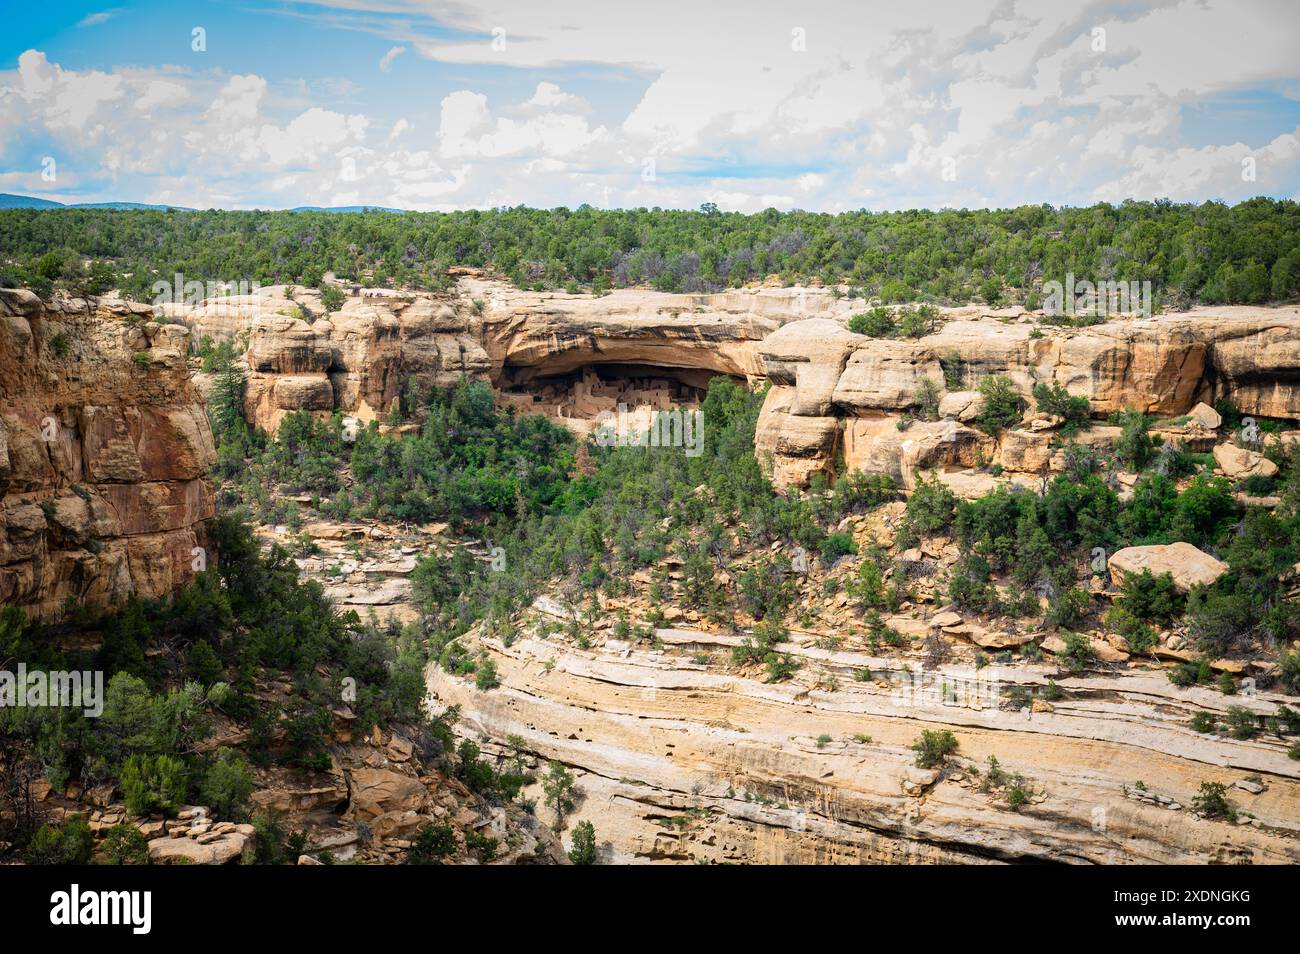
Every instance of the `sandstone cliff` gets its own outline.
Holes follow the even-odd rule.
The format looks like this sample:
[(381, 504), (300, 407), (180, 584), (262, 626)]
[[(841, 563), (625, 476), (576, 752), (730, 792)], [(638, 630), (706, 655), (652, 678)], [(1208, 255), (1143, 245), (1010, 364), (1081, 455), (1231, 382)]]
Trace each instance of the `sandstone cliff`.
[[(1159, 670), (1072, 678), (1050, 665), (1003, 667), (977, 674), (971, 666), (946, 665), (931, 673), (923, 691), (909, 688), (924, 664), (918, 653), (885, 659), (859, 650), (818, 650), (810, 634), (784, 646), (804, 665), (794, 682), (773, 685), (702, 662), (729, 652), (739, 637), (691, 630), (659, 630), (665, 651), (646, 651), (612, 640), (586, 651), (552, 639), (526, 638), (508, 648), (485, 639), (504, 686), (488, 694), (475, 690), (471, 681), (431, 666), (426, 677), (438, 705), (462, 705), (465, 732), (500, 739), (514, 734), (543, 759), (558, 759), (575, 769), (584, 796), (577, 814), (594, 822), (610, 862), (856, 863), (1297, 863), (1300, 859), (1300, 769), (1279, 744), (1208, 739), (1187, 729), (1187, 718), (1198, 706), (1223, 711), (1230, 702), (1212, 689), (1176, 690)], [(962, 756), (942, 771), (918, 769), (909, 747), (924, 728), (953, 730)], [(1221, 781), (1244, 812), (1239, 824), (1197, 817), (1189, 809), (1202, 781)], [(979, 773), (993, 756), (1007, 774), (1022, 774), (1029, 801), (1016, 811), (999, 790), (984, 791)], [(1055, 677), (1065, 700), (1023, 709), (1001, 705), (1002, 694), (1015, 685), (1038, 690)], [(1262, 693), (1250, 706), (1270, 712), (1281, 698)], [(963, 687), (978, 680), (995, 692), (967, 693)]]
[[(1006, 375), (1026, 399), (1037, 382), (1059, 383), (1073, 395), (1087, 397), (1093, 417), (1132, 408), (1166, 419), (1186, 415), (1199, 403), (1227, 398), (1248, 416), (1300, 419), (1300, 308), (1211, 308), (1150, 318), (1119, 318), (1088, 328), (1051, 327), (1022, 312), (983, 314), (971, 308), (949, 310), (937, 332), (915, 340), (877, 339), (851, 333), (837, 322), (811, 318), (787, 324), (759, 345), (771, 386), (759, 427), (758, 450), (779, 485), (804, 485), (813, 474), (831, 470), (838, 453), (848, 468), (889, 473), (908, 487), (921, 470), (960, 471), (982, 460), (1014, 473), (1034, 474), (1051, 465), (1054, 442), (1050, 420), (1031, 427), (1033, 415), (995, 441), (970, 427), (978, 383), (988, 375)], [(920, 388), (928, 380), (940, 393), (939, 420), (899, 427), (900, 419), (918, 409)], [(1209, 430), (1192, 421), (1190, 431), (1173, 435), (1183, 441), (1205, 441)], [(1103, 442), (1117, 433), (1096, 427), (1081, 440)]]
[(468, 312), (468, 305), (444, 296), (371, 293), (346, 297), (342, 309), (327, 315), (315, 290), (293, 290), (278, 285), (253, 296), (211, 299), (196, 306), (166, 305), (165, 312), (190, 327), (198, 339), (231, 340), (247, 365), (246, 415), (251, 422), (273, 432), (286, 412), (303, 409), (323, 416), (338, 410), (365, 421), (381, 417), (397, 399), (408, 377), (424, 388), (453, 385), (461, 376), (483, 377), (490, 365), (480, 342), (479, 322)]
[(54, 618), (70, 606), (98, 612), (118, 607), (131, 595), (166, 597), (205, 563), (202, 522), (213, 514), (212, 492), (205, 478), (215, 456), (205, 409), (190, 382), (186, 359), (190, 334), (183, 326), (153, 322), (149, 309), (112, 300), (65, 300), (47, 304), (27, 291), (0, 290), (0, 604), (22, 606), (41, 618)]

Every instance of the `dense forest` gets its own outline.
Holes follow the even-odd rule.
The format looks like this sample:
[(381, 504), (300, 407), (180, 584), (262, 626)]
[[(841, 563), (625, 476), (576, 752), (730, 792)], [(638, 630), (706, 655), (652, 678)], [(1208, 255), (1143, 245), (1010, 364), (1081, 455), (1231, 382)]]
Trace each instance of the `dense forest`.
[(1129, 202), (1080, 208), (1026, 206), (1014, 209), (823, 213), (766, 211), (746, 216), (705, 205), (699, 211), (508, 208), (441, 213), (104, 210), (100, 209), (0, 210), (0, 285), (96, 292), (116, 287), (137, 300), (152, 300), (151, 284), (181, 273), (190, 281), (320, 284), (326, 272), (348, 281), (417, 288), (445, 288), (449, 266), (489, 267), (523, 287), (602, 291), (612, 287), (647, 286), (666, 291), (712, 291), (777, 275), (787, 285), (816, 279), (888, 302), (926, 300), (942, 304), (970, 301), (1037, 303), (1043, 281), (1064, 281), (1067, 273), (1093, 281), (1150, 281), (1161, 306), (1178, 309), (1193, 303), (1259, 303), (1300, 297), (1300, 204), (1260, 197), (1236, 205)]

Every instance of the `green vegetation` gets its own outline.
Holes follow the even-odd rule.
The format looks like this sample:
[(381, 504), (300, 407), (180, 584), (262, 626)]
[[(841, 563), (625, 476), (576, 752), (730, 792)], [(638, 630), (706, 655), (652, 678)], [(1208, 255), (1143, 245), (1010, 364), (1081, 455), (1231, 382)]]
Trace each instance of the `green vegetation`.
[(1192, 798), (1192, 809), (1206, 818), (1217, 819), (1221, 818), (1230, 821), (1235, 821), (1237, 817), (1236, 809), (1226, 797), (1227, 788), (1224, 784), (1216, 782), (1201, 782), (1198, 794)]
[(597, 295), (611, 287), (647, 285), (666, 291), (710, 291), (779, 274), (786, 283), (817, 278), (890, 303), (927, 299), (939, 302), (1033, 300), (1042, 277), (1113, 274), (1126, 281), (1150, 280), (1158, 297), (1171, 304), (1282, 301), (1300, 293), (1300, 206), (1260, 197), (1230, 207), (1221, 203), (1177, 204), (1165, 200), (1056, 209), (1046, 205), (994, 210), (816, 213), (770, 209), (752, 216), (704, 207), (699, 211), (511, 208), (444, 213), (366, 213), (113, 210), (0, 210), (0, 260), (17, 263), (0, 270), (0, 286), (22, 283), (43, 292), (56, 285), (88, 293), (118, 285), (138, 300), (152, 299), (151, 284), (181, 271), (187, 280), (281, 282), (319, 288), (326, 271), (349, 283), (444, 288), (448, 265), (490, 266), (522, 287), (588, 287)]
[(1078, 430), (1087, 425), (1089, 416), (1089, 400), (1085, 397), (1071, 395), (1058, 381), (1051, 384), (1040, 382), (1033, 387), (1033, 396), (1039, 410), (1061, 418), (1062, 423), (1058, 430), (1065, 435), (1075, 434)]
[(560, 762), (552, 760), (548, 765), (547, 774), (543, 777), (542, 784), (545, 804), (552, 809), (556, 817), (554, 828), (557, 832), (563, 828), (564, 817), (575, 808), (575, 778)]
[(407, 857), (409, 864), (419, 865), (438, 864), (455, 853), (457, 846), (455, 831), (450, 824), (444, 823), (435, 824), (426, 823), (417, 830)]
[(947, 757), (958, 750), (959, 742), (950, 730), (923, 730), (921, 736), (910, 746), (916, 753), (916, 765), (923, 768), (932, 768), (943, 764)]
[(117, 824), (106, 833), (101, 844), (101, 851), (107, 864), (114, 865), (145, 865), (149, 863), (148, 840), (138, 828), (129, 824)]
[(1007, 376), (989, 376), (982, 380), (979, 386), (979, 391), (982, 397), (982, 406), (975, 420), (976, 426), (993, 436), (1004, 429), (1012, 427), (1019, 423), (1026, 403)]
[[(317, 769), (329, 766), (327, 753), (343, 671), (357, 680), (356, 725), (360, 731), (397, 721), (421, 727), (431, 757), (450, 751), (450, 719), (431, 721), (422, 711), (424, 650), (414, 635), (363, 623), (353, 614), (337, 614), (316, 583), (303, 583), (287, 553), (276, 547), (263, 557), (247, 527), (230, 516), (215, 519), (208, 529), (222, 559), (179, 591), (170, 606), (134, 600), (114, 616), (95, 624), (103, 634), (98, 651), (59, 650), (61, 626), (32, 624), (17, 607), (0, 611), (0, 651), (47, 669), (100, 669), (108, 674), (102, 716), (93, 719), (65, 706), (0, 709), (0, 731), (9, 759), (4, 775), (17, 783), (43, 775), (59, 790), (73, 780), (87, 788), (111, 782), (122, 790), (131, 814), (172, 813), (182, 804), (207, 803), (218, 818), (241, 820), (246, 815), (253, 784), (247, 760)], [(52, 829), (39, 837), (29, 803), (13, 800), (3, 836), (19, 845), (30, 860), (56, 858), (65, 837)], [(249, 728), (245, 755), (225, 747), (209, 752), (202, 746), (219, 714)], [(282, 675), (294, 681), (293, 700), (283, 706), (262, 701), (255, 693), (257, 681)], [(187, 679), (201, 653), (211, 682), (201, 683)], [(284, 727), (283, 739), (274, 742), (268, 727)], [(62, 627), (87, 625), (75, 619)]]
[(597, 857), (597, 847), (594, 827), (590, 821), (580, 821), (574, 827), (572, 834), (571, 846), (567, 856), (573, 865), (592, 865), (596, 863)]
[(59, 825), (45, 824), (32, 837), (26, 848), (24, 858), (27, 864), (53, 866), (81, 866), (89, 863), (93, 848), (93, 838), (85, 816), (75, 815)]

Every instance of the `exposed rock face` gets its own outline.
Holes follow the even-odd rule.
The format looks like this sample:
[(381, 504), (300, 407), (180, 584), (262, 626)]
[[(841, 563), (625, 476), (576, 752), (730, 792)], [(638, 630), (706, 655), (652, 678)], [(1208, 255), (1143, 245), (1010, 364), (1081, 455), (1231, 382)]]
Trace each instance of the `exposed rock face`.
[[(490, 380), (503, 391), (521, 385), (537, 390), (550, 380), (578, 390), (564, 379), (594, 366), (626, 366), (631, 377), (658, 378), (663, 371), (677, 384), (700, 390), (715, 373), (759, 381), (767, 371), (757, 345), (785, 322), (815, 313), (834, 317), (821, 320), (841, 337), (856, 338), (841, 329), (850, 305), (815, 289), (744, 290), (708, 295), (675, 295), (624, 289), (602, 297), (522, 291), (503, 283), (470, 276), (462, 279), (451, 294), (407, 293), (368, 289), (346, 297), (342, 309), (326, 316), (317, 291), (306, 289), (267, 288), (258, 296), (213, 299), (196, 306), (169, 304), (163, 310), (192, 328), (196, 336), (232, 341), (249, 366), (246, 411), (250, 421), (273, 431), (288, 410), (306, 410), (323, 415), (339, 410), (366, 421), (386, 414), (409, 378), (423, 389), (450, 386), (463, 376)], [(822, 378), (827, 401), (835, 378), (803, 350), (816, 340), (810, 333), (792, 343), (791, 359)], [(570, 393), (536, 410), (562, 417), (591, 394)], [(636, 403), (641, 391), (629, 388), (628, 403)], [(523, 409), (533, 400), (511, 399)]]
[(98, 612), (118, 607), (131, 595), (166, 597), (206, 563), (202, 523), (213, 514), (213, 495), (205, 477), (215, 455), (204, 406), (190, 383), (186, 362), (189, 334), (183, 326), (151, 322), (149, 310), (114, 300), (43, 302), (27, 291), (0, 291), (0, 605), (22, 605), (41, 618), (55, 618), (68, 604)]
[(383, 416), (397, 399), (408, 376), (422, 388), (453, 385), (461, 376), (483, 377), (490, 366), (480, 342), (480, 322), (468, 313), (468, 304), (447, 296), (371, 293), (346, 297), (342, 309), (327, 316), (314, 290), (295, 290), (292, 301), (283, 286), (275, 286), (256, 296), (214, 300), (195, 306), (166, 305), (166, 311), (192, 328), (197, 335), (233, 341), (248, 363), (246, 414), (251, 422), (274, 431), (286, 412), (303, 409), (324, 416), (338, 409), (363, 421)]
[[(774, 480), (780, 485), (803, 484), (813, 473), (830, 470), (835, 453), (843, 446), (846, 465), (890, 473), (909, 486), (916, 469), (969, 467), (968, 456), (974, 452), (1012, 472), (1036, 473), (1053, 466), (1048, 420), (1025, 421), (1023, 430), (1011, 428), (994, 444), (957, 433), (960, 440), (935, 452), (932, 433), (907, 431), (900, 437), (889, 432), (902, 414), (917, 411), (923, 384), (928, 381), (939, 392), (939, 418), (966, 425), (978, 414), (979, 398), (970, 390), (988, 375), (1006, 375), (1026, 399), (1036, 382), (1057, 382), (1073, 395), (1087, 397), (1093, 416), (1131, 408), (1167, 418), (1194, 411), (1189, 424), (1198, 433), (1178, 436), (1190, 445), (1212, 437), (1222, 418), (1203, 402), (1226, 396), (1247, 414), (1287, 418), (1300, 418), (1300, 308), (1205, 308), (1184, 314), (1111, 321), (1079, 329), (1039, 326), (1022, 316), (980, 316), (977, 309), (949, 309), (950, 320), (934, 333), (915, 340), (872, 339), (847, 333), (837, 322), (811, 318), (786, 325), (759, 345), (771, 385), (757, 442), (760, 457), (770, 461)], [(1228, 475), (1256, 473), (1253, 460)]]
[(756, 344), (797, 313), (797, 300), (787, 289), (775, 290), (784, 294), (739, 292), (710, 295), (677, 295), (630, 290), (617, 291), (603, 297), (527, 292), (496, 282), (465, 278), (458, 291), (464, 299), (483, 302), (483, 339), (495, 381), (510, 369), (523, 376), (560, 374), (599, 363), (654, 365), (669, 368), (701, 369), (720, 374), (757, 377), (765, 372)]
[(1186, 594), (1194, 585), (1207, 585), (1212, 583), (1228, 570), (1228, 565), (1185, 542), (1178, 542), (1171, 544), (1128, 547), (1117, 551), (1107, 562), (1114, 580), (1120, 585), (1128, 575), (1148, 570), (1155, 576), (1170, 574), (1178, 591)]
[[(584, 651), (553, 640), (525, 638), (508, 647), (485, 640), (504, 685), (488, 694), (432, 665), (425, 675), (437, 705), (462, 705), (462, 729), (472, 737), (517, 735), (541, 759), (559, 759), (575, 772), (582, 795), (573, 817), (592, 820), (608, 862), (863, 863), (991, 863), (1024, 860), (1076, 863), (1296, 863), (1300, 771), (1282, 746), (1196, 735), (1186, 724), (1196, 706), (1223, 712), (1232, 703), (1272, 712), (1281, 696), (1234, 700), (1209, 689), (1177, 689), (1158, 670), (1073, 678), (1048, 665), (982, 670), (994, 692), (962, 691), (947, 702), (938, 685), (963, 686), (976, 675), (973, 667), (945, 666), (933, 674), (934, 692), (904, 689), (920, 661), (882, 658), (858, 651), (818, 649), (806, 643), (781, 645), (803, 664), (794, 682), (773, 685), (688, 661), (694, 652), (729, 652), (739, 636), (663, 628), (656, 634), (670, 652), (647, 652), (616, 643)], [(993, 755), (1007, 772), (1024, 774), (1034, 796), (1017, 812), (958, 765), (939, 771), (917, 769), (909, 747), (924, 728), (954, 731), (963, 763), (980, 767)], [(1264, 793), (1241, 798), (1257, 822), (1244, 826), (1194, 817), (1188, 809), (1203, 780), (1232, 784), (1253, 772), (1268, 779)], [(1014, 684), (1041, 688), (1051, 677), (1068, 694), (1065, 700), (1014, 711), (997, 705), (998, 691)], [(816, 684), (828, 672), (839, 681), (833, 689)], [(854, 681), (862, 669), (872, 673), (871, 681)]]

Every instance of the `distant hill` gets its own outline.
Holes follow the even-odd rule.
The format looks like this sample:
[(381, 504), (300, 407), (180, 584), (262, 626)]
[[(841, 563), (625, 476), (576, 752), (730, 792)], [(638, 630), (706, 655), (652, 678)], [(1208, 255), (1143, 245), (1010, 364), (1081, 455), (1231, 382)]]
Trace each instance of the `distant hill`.
[(293, 212), (320, 212), (343, 213), (372, 212), (381, 212), (400, 213), (407, 210), (374, 206), (353, 206), (331, 207), (305, 206), (303, 207), (296, 207), (286, 210)]
[(0, 193), (0, 208), (53, 208), (64, 207), (62, 203), (31, 197), (4, 193)]
[[(197, 211), (188, 207), (128, 202), (66, 203), (29, 196), (4, 193), (0, 193), (0, 208), (27, 208), (44, 209), (67, 208), (128, 210), (160, 210), (173, 209), (179, 211)], [(340, 213), (381, 212), (400, 213), (406, 210), (374, 206), (353, 205), (355, 206), (329, 207), (309, 206), (297, 207), (286, 210), (293, 212), (321, 212)]]
[(146, 209), (159, 210), (174, 209), (180, 211), (196, 211), (186, 207), (140, 203), (128, 202), (64, 203), (35, 197), (4, 193), (0, 193), (0, 208), (30, 208), (43, 209), (68, 208), (133, 210)]

